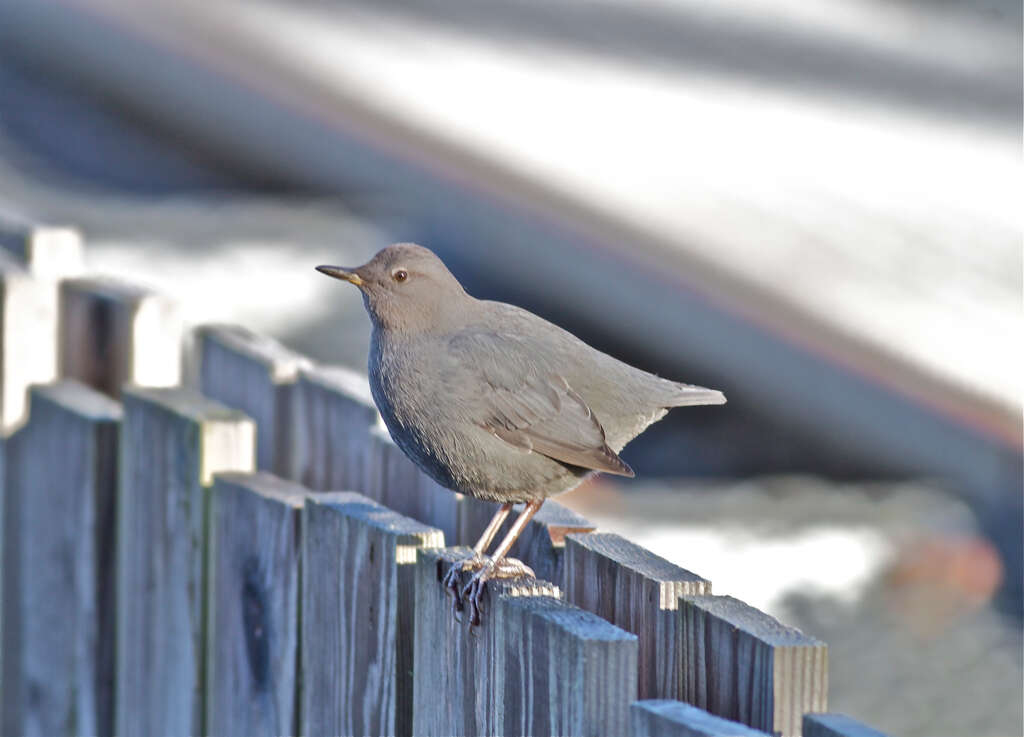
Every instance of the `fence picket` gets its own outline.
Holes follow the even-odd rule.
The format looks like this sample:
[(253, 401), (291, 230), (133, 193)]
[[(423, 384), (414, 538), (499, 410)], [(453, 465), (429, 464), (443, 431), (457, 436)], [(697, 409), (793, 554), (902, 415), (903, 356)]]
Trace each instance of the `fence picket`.
[(803, 713), (810, 711), (823, 711), (827, 706), (827, 645), (779, 622), (731, 596), (681, 596), (679, 603), (683, 627), (683, 699), (714, 714), (786, 737), (801, 734)]
[(418, 735), (623, 734), (628, 727), (628, 706), (636, 695), (636, 638), (601, 619), (562, 602), (555, 584), (531, 578), (501, 579), (489, 581), (483, 601), (483, 623), (474, 630), (453, 616), (449, 599), (440, 581), (451, 564), (469, 552), (466, 547), (421, 550), (416, 569), (416, 664), (414, 696), (414, 733)]
[(117, 399), (126, 383), (146, 387), (169, 387), (180, 383), (182, 325), (180, 313), (176, 305), (167, 297), (113, 279), (92, 277), (65, 280), (60, 284), (58, 355), (60, 376), (77, 379)]
[(57, 374), (57, 298), (55, 284), (34, 277), (6, 251), (0, 251), (0, 353), (0, 436), (8, 435), (25, 421), (27, 410), (27, 392), (30, 385), (48, 383), (55, 379)]
[(293, 467), (287, 476), (314, 491), (351, 490), (363, 488), (371, 461), (368, 449), (371, 428), (376, 424), (378, 415), (365, 376), (341, 367), (316, 367), (301, 370), (293, 395), (293, 444)]
[(31, 420), (5, 443), (3, 477), (4, 562), (2, 648), (4, 660), (2, 733), (14, 735), (112, 735), (114, 635), (114, 504), (117, 481), (117, 450), (121, 408), (116, 402), (78, 383), (67, 381), (31, 389)]
[(118, 579), (116, 733), (122, 735), (167, 735), (202, 734), (204, 590), (203, 577), (207, 492), (216, 471), (254, 471), (255, 451), (255, 425), (241, 413), (182, 389), (144, 389), (135, 387), (123, 391), (124, 415), (121, 448), (121, 476), (118, 500)]
[(283, 478), (298, 479), (293, 443), (295, 389), (299, 370), (312, 368), (312, 362), (275, 341), (237, 326), (227, 325), (206, 325), (196, 329), (193, 334), (197, 355), (194, 370), (199, 388), (203, 395), (246, 413), (257, 423), (257, 469), (271, 472)]
[(598, 615), (639, 636), (639, 695), (641, 699), (661, 698), (678, 699), (682, 697), (680, 636), (681, 630), (678, 600), (681, 595), (711, 593), (711, 582), (652, 553), (616, 534), (569, 534), (566, 543), (564, 587), (567, 601)]
[(303, 487), (263, 472), (254, 474), (218, 473), (210, 493), (210, 513), (207, 564), (208, 615), (206, 645), (206, 733), (223, 737), (251, 737), (299, 734), (297, 697), (298, 667), (301, 508), (309, 492)]
[(397, 513), (358, 493), (335, 492), (311, 496), (304, 506), (302, 540), (302, 676), (301, 727), (307, 735), (404, 735), (411, 734), (413, 670), (413, 625), (415, 608), (413, 570), (417, 548), (443, 546), (442, 532)]

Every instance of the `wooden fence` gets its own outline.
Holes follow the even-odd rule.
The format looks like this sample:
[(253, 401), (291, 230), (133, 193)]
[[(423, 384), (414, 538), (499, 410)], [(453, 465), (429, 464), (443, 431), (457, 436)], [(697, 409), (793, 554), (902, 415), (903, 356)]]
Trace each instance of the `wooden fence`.
[[(0, 501), (3, 572), (0, 618), (0, 728), (5, 735), (580, 735), (878, 735), (847, 717), (826, 715), (827, 646), (732, 598), (713, 595), (711, 583), (549, 501), (512, 551), (536, 570), (539, 578), (493, 581), (487, 588), (483, 626), (472, 629), (454, 619), (440, 576), (479, 532), (495, 506), (443, 490), (412, 466), (381, 428), (363, 376), (340, 368), (319, 366), (268, 339), (234, 326), (202, 326), (184, 338), (173, 306), (142, 289), (33, 267), (54, 260), (39, 229), (25, 228), (0, 240), (0, 315), (3, 327), (0, 370), (6, 437), (0, 447)], [(29, 315), (26, 304), (48, 305)], [(51, 248), (72, 249), (65, 238)]]

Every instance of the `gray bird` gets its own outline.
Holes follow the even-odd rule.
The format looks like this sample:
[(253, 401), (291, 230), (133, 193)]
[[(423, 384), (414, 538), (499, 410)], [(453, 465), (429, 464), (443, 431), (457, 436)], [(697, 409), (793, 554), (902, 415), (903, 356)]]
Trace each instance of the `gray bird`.
[[(358, 286), (373, 326), (368, 364), (371, 393), (393, 440), (418, 467), (444, 487), (502, 505), (474, 547), (473, 558), (453, 566), (444, 580), (460, 612), (464, 596), (472, 606), (471, 622), (479, 623), (479, 601), (485, 582), (492, 577), (533, 574), (524, 564), (505, 555), (546, 498), (571, 490), (596, 471), (632, 477), (635, 472), (617, 455), (624, 445), (673, 407), (725, 403), (725, 396), (718, 391), (663, 379), (628, 365), (593, 348), (561, 328), (517, 306), (472, 298), (433, 252), (416, 244), (389, 245), (360, 267), (317, 266), (318, 271)], [(515, 503), (526, 503), (504, 540), (489, 558), (484, 554)], [(469, 569), (478, 569), (459, 597), (459, 572)]]

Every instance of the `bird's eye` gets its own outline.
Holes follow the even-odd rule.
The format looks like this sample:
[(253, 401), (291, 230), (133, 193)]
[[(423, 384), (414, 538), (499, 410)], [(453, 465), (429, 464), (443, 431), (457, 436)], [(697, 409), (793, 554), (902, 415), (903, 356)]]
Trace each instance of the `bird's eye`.
[(406, 281), (408, 278), (408, 272), (403, 269), (397, 269), (391, 273), (394, 280), (400, 283)]

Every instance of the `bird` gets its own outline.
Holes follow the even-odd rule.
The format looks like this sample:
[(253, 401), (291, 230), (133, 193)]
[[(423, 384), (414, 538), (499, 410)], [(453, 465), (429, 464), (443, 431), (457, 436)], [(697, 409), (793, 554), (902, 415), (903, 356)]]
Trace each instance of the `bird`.
[[(481, 596), (488, 579), (533, 574), (527, 565), (506, 555), (546, 498), (572, 490), (595, 472), (632, 477), (635, 471), (617, 454), (632, 439), (674, 407), (723, 404), (726, 396), (718, 390), (668, 380), (634, 367), (592, 347), (564, 329), (518, 306), (471, 297), (434, 251), (413, 243), (396, 243), (381, 250), (361, 267), (317, 266), (319, 272), (358, 287), (372, 326), (368, 362), (368, 378), (373, 399), (394, 442), (421, 470), (447, 489), (501, 504), (467, 558), (453, 564), (443, 579), (458, 617), (468, 602), (473, 625), (481, 623)], [(489, 557), (486, 551), (516, 503), (524, 506), (505, 537)], [(461, 572), (475, 572), (460, 591)]]

